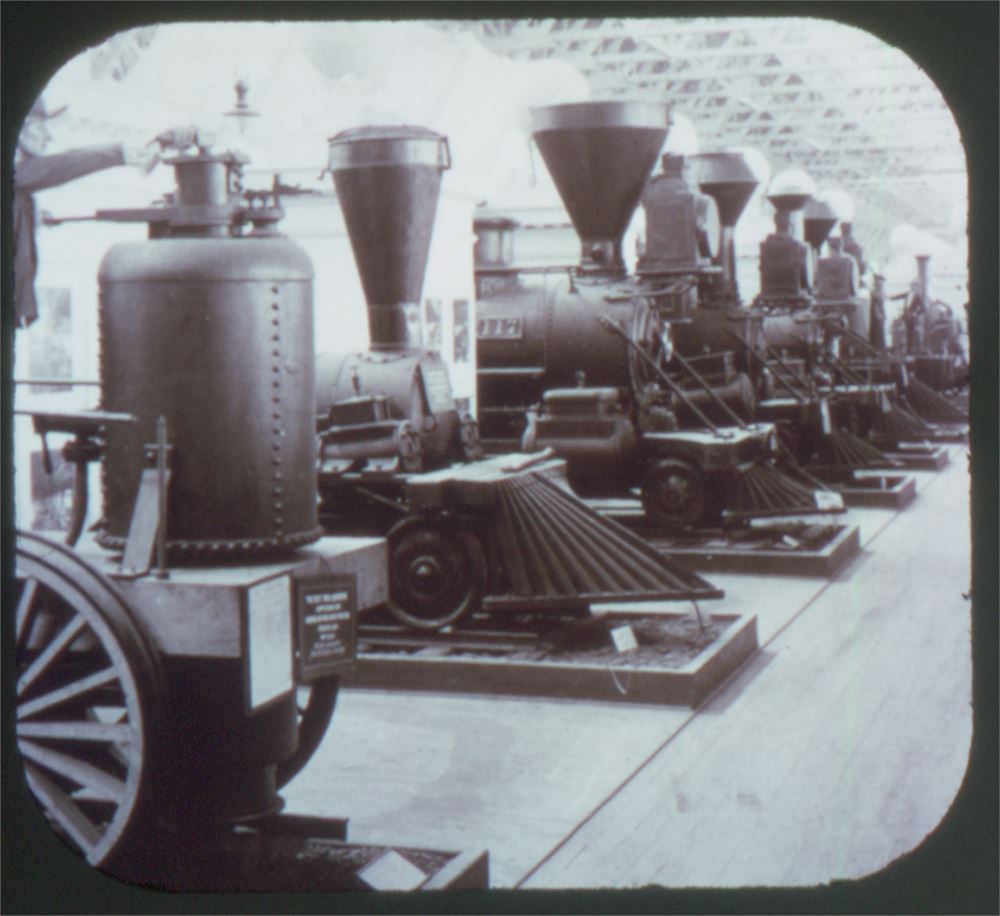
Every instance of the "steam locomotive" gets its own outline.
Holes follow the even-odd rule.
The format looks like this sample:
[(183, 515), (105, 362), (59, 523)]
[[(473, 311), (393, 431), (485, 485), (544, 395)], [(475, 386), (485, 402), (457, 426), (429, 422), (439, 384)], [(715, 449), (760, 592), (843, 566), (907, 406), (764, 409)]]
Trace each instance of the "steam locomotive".
[[(665, 157), (666, 174), (646, 185), (669, 128), (668, 108), (658, 103), (592, 102), (535, 109), (535, 139), (581, 240), (581, 258), (576, 269), (525, 272), (496, 261), (506, 244), (500, 237), (511, 228), (495, 221), (480, 227), (478, 246), (494, 263), (481, 265), (477, 277), (478, 390), (483, 441), (492, 450), (520, 442), (525, 449), (551, 448), (568, 461), (570, 482), (578, 493), (595, 496), (626, 495), (638, 489), (648, 518), (669, 532), (761, 517), (842, 510), (839, 498), (803, 474), (781, 447), (774, 424), (753, 417), (755, 399), (743, 346), (702, 360), (703, 327), (692, 327), (692, 315), (710, 314), (698, 304), (705, 294), (724, 307), (733, 299), (727, 276), (713, 261), (719, 232), (716, 204), (703, 194), (677, 194), (679, 160)], [(648, 244), (635, 276), (629, 276), (622, 257), (621, 238), (645, 188)], [(724, 310), (708, 327), (730, 346), (740, 327)], [(760, 326), (748, 312), (740, 316), (753, 331)], [(731, 233), (724, 238), (727, 261), (732, 264)], [(683, 224), (683, 238), (671, 229)], [(688, 340), (699, 338), (698, 353)]]
[(346, 131), (331, 138), (329, 163), (367, 298), (371, 349), (362, 353), (322, 354), (317, 359), (317, 413), (320, 442), (319, 479), (322, 523), (332, 532), (377, 534), (388, 538), (390, 576), (388, 610), (404, 626), (427, 630), (467, 623), (480, 612), (552, 613), (575, 612), (598, 600), (711, 597), (721, 594), (704, 580), (669, 564), (635, 535), (596, 514), (573, 495), (565, 484), (565, 464), (548, 453), (482, 456), (476, 424), (456, 406), (445, 362), (420, 339), (419, 322), (410, 316), (419, 304), (442, 174), (450, 165), (447, 138), (423, 128), (373, 126)]
[[(267, 835), (283, 805), (279, 792), (317, 749), (334, 711), (340, 676), (356, 655), (358, 613), (387, 605), (409, 626), (436, 629), (486, 609), (577, 614), (593, 600), (714, 598), (723, 594), (703, 579), (671, 565), (634, 535), (590, 511), (566, 490), (562, 461), (514, 455), (478, 461), (475, 428), (456, 408), (444, 362), (408, 334), (405, 305), (418, 300), (448, 142), (420, 128), (363, 128), (332, 138), (331, 164), (368, 293), (372, 352), (315, 358), (311, 262), (303, 249), (276, 230), (283, 213), (276, 192), (243, 191), (243, 157), (199, 147), (172, 159), (177, 188), (164, 204), (138, 210), (98, 210), (96, 219), (147, 223), (149, 240), (112, 247), (99, 268), (100, 404), (97, 410), (31, 413), (38, 433), (73, 436), (62, 452), (77, 468), (73, 522), (65, 545), (25, 531), (17, 536), (17, 739), (29, 788), (52, 825), (88, 862), (126, 879), (183, 889), (207, 880), (202, 855), (230, 856), (236, 824), (242, 837)], [(101, 460), (102, 514), (94, 540), (79, 541), (86, 515), (88, 464)]]
[(916, 258), (916, 279), (904, 305), (903, 314), (892, 324), (892, 356), (903, 361), (914, 375), (936, 391), (953, 392), (961, 390), (968, 382), (968, 362), (961, 345), (960, 322), (954, 315), (950, 306), (930, 296), (929, 273), (930, 256), (919, 254)]

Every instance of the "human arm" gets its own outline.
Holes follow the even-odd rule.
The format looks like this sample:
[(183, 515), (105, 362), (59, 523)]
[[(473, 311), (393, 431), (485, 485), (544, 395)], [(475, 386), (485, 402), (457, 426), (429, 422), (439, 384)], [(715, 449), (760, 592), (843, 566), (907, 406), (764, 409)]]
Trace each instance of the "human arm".
[(14, 176), (15, 190), (31, 193), (62, 185), (76, 179), (98, 171), (126, 164), (125, 150), (121, 144), (74, 149), (51, 155), (24, 157), (15, 165)]

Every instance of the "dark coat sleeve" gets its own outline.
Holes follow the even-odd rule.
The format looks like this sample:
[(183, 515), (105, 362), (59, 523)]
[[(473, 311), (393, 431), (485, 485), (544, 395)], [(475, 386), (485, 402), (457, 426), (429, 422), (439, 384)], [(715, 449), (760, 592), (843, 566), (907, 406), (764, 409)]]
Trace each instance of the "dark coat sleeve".
[(15, 190), (30, 193), (59, 186), (75, 179), (112, 167), (124, 165), (124, 152), (120, 143), (111, 145), (76, 149), (53, 155), (33, 157), (25, 157), (15, 165), (14, 176)]

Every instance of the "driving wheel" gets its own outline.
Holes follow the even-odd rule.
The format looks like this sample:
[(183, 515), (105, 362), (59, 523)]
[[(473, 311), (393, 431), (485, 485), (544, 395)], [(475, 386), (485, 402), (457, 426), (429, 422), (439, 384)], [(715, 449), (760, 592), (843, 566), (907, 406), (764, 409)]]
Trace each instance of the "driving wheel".
[(112, 868), (155, 817), (154, 807), (160, 800), (166, 705), (162, 675), (158, 662), (113, 583), (65, 547), (33, 534), (18, 532), (16, 554), (16, 737), (28, 786), (54, 831), (93, 865)]
[(451, 625), (480, 608), (486, 584), (486, 565), (483, 550), (477, 538), (471, 533), (453, 528), (443, 521), (432, 522), (420, 519), (407, 519), (392, 529), (388, 536), (390, 584), (389, 610), (396, 619), (408, 626), (425, 630), (439, 629)]

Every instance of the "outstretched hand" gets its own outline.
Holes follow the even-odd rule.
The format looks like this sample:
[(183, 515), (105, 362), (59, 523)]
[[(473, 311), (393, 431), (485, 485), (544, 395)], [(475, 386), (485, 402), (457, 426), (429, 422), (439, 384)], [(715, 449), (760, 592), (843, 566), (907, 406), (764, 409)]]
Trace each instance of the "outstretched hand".
[(159, 152), (147, 148), (123, 147), (123, 157), (126, 165), (135, 167), (141, 171), (143, 175), (149, 175), (158, 163), (160, 159)]
[(182, 152), (193, 146), (204, 146), (207, 138), (201, 130), (195, 125), (179, 125), (167, 129), (150, 140), (147, 146), (158, 145), (161, 152), (168, 150)]

